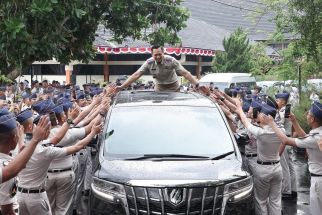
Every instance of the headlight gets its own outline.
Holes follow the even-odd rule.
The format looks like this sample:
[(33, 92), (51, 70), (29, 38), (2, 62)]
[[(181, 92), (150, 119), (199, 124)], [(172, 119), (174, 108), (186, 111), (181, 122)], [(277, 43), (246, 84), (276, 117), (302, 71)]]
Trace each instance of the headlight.
[(92, 192), (96, 195), (103, 200), (106, 200), (113, 203), (120, 203), (121, 199), (121, 198), (125, 198), (125, 193), (124, 186), (120, 184), (115, 183), (99, 179), (100, 178), (93, 177), (93, 182), (91, 186), (92, 188)]
[(238, 181), (225, 185), (224, 194), (224, 195), (228, 197), (228, 201), (231, 202), (239, 201), (240, 200), (251, 195), (251, 194), (253, 190), (253, 179), (252, 177), (248, 177), (244, 179), (239, 181)]

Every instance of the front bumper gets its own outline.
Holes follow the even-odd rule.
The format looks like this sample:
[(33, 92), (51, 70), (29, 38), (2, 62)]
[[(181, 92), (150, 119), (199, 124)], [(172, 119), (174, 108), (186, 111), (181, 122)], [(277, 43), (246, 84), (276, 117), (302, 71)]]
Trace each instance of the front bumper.
[(186, 188), (183, 203), (177, 205), (169, 204), (169, 200), (164, 195), (171, 193), (172, 188), (151, 188), (133, 187), (125, 186), (126, 196), (124, 199), (116, 198), (113, 199), (109, 198), (105, 198), (92, 188), (90, 199), (90, 209), (92, 215), (101, 215), (105, 214), (116, 215), (148, 214), (155, 215), (169, 214), (186, 215), (188, 214), (193, 215), (198, 215), (202, 214), (207, 215), (243, 215), (252, 214), (254, 207), (254, 201), (252, 192), (248, 195), (238, 201), (231, 202), (223, 195), (224, 185), (216, 187), (200, 188)]

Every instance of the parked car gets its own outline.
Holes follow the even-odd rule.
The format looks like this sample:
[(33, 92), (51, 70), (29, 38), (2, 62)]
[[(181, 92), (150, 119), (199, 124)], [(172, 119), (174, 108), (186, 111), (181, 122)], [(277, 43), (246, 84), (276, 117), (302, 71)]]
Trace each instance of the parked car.
[(116, 97), (107, 115), (104, 131), (99, 138), (100, 148), (97, 159), (97, 166), (91, 187), (90, 202), (89, 210), (91, 215), (108, 214), (115, 215), (124, 214), (129, 215), (148, 214), (202, 214), (206, 215), (237, 214), (251, 214), (254, 208), (253, 191), (253, 177), (242, 168), (242, 159), (235, 140), (224, 115), (219, 106), (204, 96), (193, 93), (160, 92), (144, 91), (122, 91)]
[(221, 90), (224, 90), (225, 88), (242, 87), (248, 87), (250, 88), (256, 85), (256, 81), (255, 78), (248, 73), (212, 73), (206, 75), (199, 80), (200, 85), (204, 85), (209, 86), (210, 83), (212, 83)]

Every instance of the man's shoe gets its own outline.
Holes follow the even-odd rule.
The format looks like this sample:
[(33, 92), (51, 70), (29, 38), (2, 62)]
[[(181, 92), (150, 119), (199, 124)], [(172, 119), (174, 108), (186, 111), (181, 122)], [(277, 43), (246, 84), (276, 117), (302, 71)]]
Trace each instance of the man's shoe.
[(292, 191), (292, 194), (291, 194), (294, 199), (296, 199), (298, 195), (299, 194), (295, 191)]
[(297, 198), (294, 198), (292, 194), (282, 194), (282, 200), (293, 200)]

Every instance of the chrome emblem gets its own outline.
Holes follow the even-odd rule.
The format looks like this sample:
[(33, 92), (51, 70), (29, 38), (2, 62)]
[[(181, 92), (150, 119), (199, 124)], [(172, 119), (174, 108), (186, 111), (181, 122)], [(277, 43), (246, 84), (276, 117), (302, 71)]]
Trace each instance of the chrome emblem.
[(169, 201), (171, 203), (176, 206), (180, 204), (184, 201), (185, 197), (185, 190), (181, 188), (182, 189), (178, 188), (176, 188), (168, 191), (171, 193), (168, 193)]

